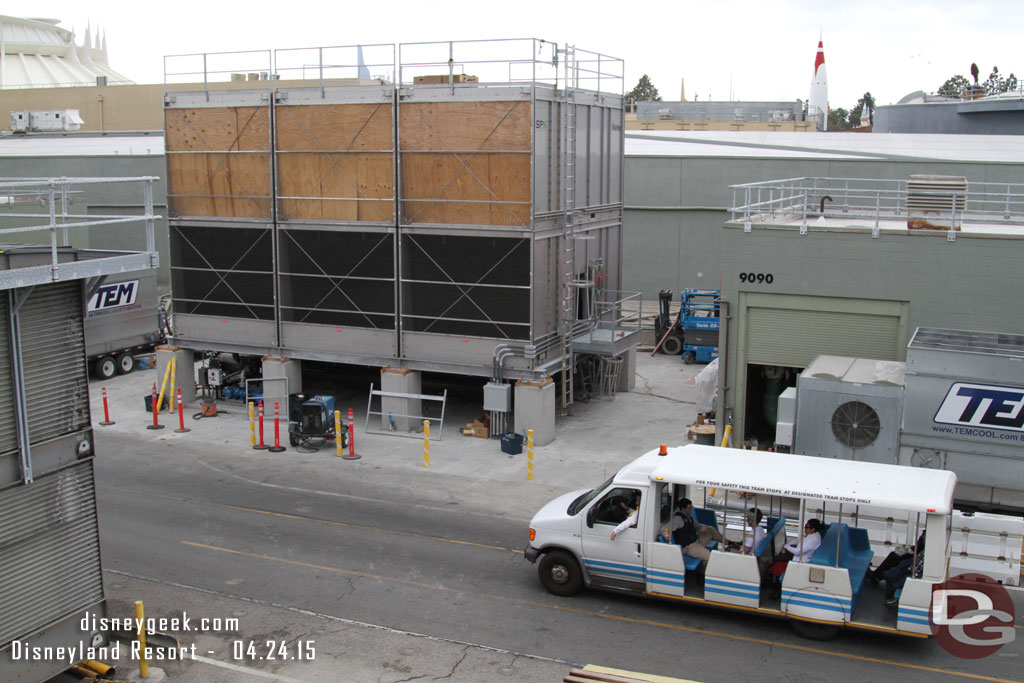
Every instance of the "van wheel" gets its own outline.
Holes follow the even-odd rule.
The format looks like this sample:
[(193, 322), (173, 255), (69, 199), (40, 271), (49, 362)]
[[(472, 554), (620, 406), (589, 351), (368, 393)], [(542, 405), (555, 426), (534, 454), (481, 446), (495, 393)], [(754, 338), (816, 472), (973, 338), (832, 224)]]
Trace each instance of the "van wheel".
[(131, 373), (135, 368), (136, 363), (134, 357), (131, 353), (122, 353), (117, 358), (117, 370), (118, 374), (125, 375)]
[(791, 619), (789, 622), (792, 629), (800, 636), (811, 640), (822, 641), (830, 640), (840, 631), (839, 627), (834, 625), (811, 622), (801, 620)]
[(582, 588), (582, 580), (581, 571), (577, 562), (569, 553), (559, 550), (555, 550), (545, 554), (541, 560), (538, 571), (541, 583), (551, 593), (562, 596), (572, 596)]
[(118, 366), (116, 360), (112, 357), (107, 356), (99, 359), (95, 362), (94, 373), (96, 377), (102, 380), (106, 380), (111, 378), (116, 374)]
[(667, 355), (677, 355), (681, 352), (683, 344), (682, 338), (678, 334), (672, 333), (663, 341), (661, 351)]

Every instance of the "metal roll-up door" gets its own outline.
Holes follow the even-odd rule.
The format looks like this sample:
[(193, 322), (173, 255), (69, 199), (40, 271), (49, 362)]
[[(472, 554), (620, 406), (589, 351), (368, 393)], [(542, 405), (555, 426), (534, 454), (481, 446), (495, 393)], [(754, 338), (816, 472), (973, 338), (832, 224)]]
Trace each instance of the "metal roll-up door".
[(815, 357), (822, 354), (890, 360), (901, 360), (901, 316), (858, 312), (813, 310), (785, 308), (751, 307), (747, 309), (746, 332), (746, 362), (754, 364), (801, 368), (807, 367)]
[(10, 398), (14, 396), (11, 370), (10, 341), (7, 293), (3, 293), (0, 297), (0, 397), (7, 397), (0, 401), (0, 458), (17, 452), (18, 448), (17, 430), (14, 403)]
[(19, 310), (19, 321), (30, 440), (33, 445), (90, 427), (89, 402), (83, 327), (83, 308), (80, 282), (35, 286)]
[(95, 604), (103, 599), (103, 594), (92, 458), (68, 468), (38, 478), (30, 485), (21, 485), (0, 490), (0, 586), (0, 645), (31, 634), (60, 618)]

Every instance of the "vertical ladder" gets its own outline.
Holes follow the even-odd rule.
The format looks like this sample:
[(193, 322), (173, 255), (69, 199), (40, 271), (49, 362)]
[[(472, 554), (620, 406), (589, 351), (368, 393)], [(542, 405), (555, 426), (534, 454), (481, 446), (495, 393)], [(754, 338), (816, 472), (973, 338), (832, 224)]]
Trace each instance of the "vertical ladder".
[(576, 319), (575, 274), (576, 265), (575, 230), (576, 138), (576, 109), (574, 101), (575, 73), (574, 48), (567, 45), (565, 49), (558, 51), (563, 54), (564, 84), (562, 110), (563, 191), (562, 196), (562, 263), (561, 284), (563, 296), (561, 318), (562, 337), (561, 372), (561, 414), (566, 415), (573, 401), (574, 361), (572, 346), (574, 324)]

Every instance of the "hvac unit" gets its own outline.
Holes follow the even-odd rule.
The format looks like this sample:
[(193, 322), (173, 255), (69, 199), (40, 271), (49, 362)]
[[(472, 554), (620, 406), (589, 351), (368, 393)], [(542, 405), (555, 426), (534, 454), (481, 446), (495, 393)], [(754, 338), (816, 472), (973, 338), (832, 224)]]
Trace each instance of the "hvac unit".
[(907, 229), (949, 229), (960, 230), (966, 205), (968, 186), (966, 177), (933, 175), (911, 175), (907, 183), (906, 209), (908, 216)]
[(893, 464), (897, 463), (905, 371), (905, 363), (833, 356), (818, 356), (797, 379), (797, 417), (793, 452), (808, 455)]

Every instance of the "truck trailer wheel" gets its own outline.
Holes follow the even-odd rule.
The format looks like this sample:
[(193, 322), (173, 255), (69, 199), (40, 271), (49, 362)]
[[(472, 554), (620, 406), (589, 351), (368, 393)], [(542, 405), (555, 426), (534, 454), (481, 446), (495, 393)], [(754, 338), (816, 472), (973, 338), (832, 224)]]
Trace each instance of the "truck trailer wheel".
[(681, 352), (683, 344), (682, 338), (678, 334), (672, 333), (664, 341), (661, 348), (662, 352), (668, 355), (677, 355)]
[(129, 374), (134, 371), (136, 364), (134, 357), (131, 353), (121, 353), (117, 358), (117, 373), (123, 375)]
[(98, 359), (95, 363), (94, 368), (94, 373), (96, 377), (102, 380), (110, 379), (117, 373), (118, 365), (114, 357), (109, 356)]
[(541, 583), (551, 593), (562, 596), (570, 596), (578, 592), (582, 587), (582, 580), (581, 571), (578, 564), (573, 556), (565, 551), (554, 550), (545, 554), (541, 559), (538, 570)]

